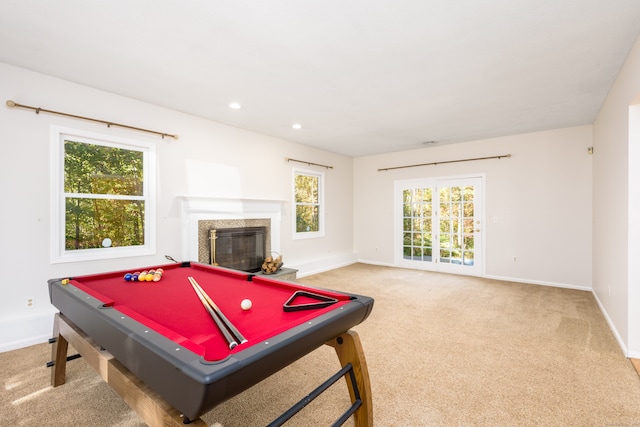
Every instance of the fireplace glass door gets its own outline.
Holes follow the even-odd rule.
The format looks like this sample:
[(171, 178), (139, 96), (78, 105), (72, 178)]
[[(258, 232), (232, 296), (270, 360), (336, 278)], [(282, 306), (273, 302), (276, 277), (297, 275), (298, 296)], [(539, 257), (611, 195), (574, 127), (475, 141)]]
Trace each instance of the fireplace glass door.
[(266, 256), (266, 236), (267, 232), (266, 227), (243, 227), (239, 228), (232, 228), (211, 230), (210, 236), (211, 240), (212, 255), (212, 263), (228, 268), (249, 272), (255, 272), (260, 271), (263, 262)]

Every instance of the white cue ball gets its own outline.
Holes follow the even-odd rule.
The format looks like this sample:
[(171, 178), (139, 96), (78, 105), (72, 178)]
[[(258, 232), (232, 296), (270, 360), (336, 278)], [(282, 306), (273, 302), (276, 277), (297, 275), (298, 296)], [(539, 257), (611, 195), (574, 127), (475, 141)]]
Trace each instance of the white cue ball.
[(251, 309), (252, 305), (252, 301), (248, 299), (245, 299), (241, 301), (241, 306), (242, 310), (247, 310)]

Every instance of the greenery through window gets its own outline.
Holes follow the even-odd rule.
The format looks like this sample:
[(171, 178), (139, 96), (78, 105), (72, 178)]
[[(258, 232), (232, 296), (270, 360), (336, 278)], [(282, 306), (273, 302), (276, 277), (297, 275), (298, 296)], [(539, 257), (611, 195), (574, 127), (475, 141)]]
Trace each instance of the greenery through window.
[(475, 252), (474, 221), (474, 186), (458, 187), (440, 187), (440, 262), (456, 264), (473, 265)]
[[(439, 255), (439, 262), (454, 264), (474, 265), (475, 250), (474, 219), (474, 186), (441, 186), (438, 193), (433, 187), (403, 189), (403, 258), (408, 260), (434, 262), (434, 255)], [(434, 244), (437, 238), (440, 252), (434, 250)]]
[(433, 206), (433, 188), (416, 188), (403, 190), (403, 257), (410, 260), (431, 262), (433, 255), (433, 228), (432, 224)]
[(155, 153), (154, 147), (147, 143), (107, 137), (77, 131), (69, 132), (58, 131), (54, 136), (55, 147), (53, 154), (55, 159), (53, 171), (55, 187), (51, 190), (55, 197), (52, 201), (53, 223), (59, 224), (59, 232), (52, 235), (52, 258), (54, 262), (79, 260), (102, 259), (152, 253), (155, 245), (153, 219), (155, 215), (155, 201), (153, 196), (155, 185), (154, 171)]
[(64, 144), (65, 235), (65, 250), (71, 250), (106, 247), (134, 246), (144, 244), (144, 218), (145, 202), (143, 198), (143, 152), (66, 140)]
[(295, 233), (307, 233), (316, 235), (322, 231), (322, 180), (324, 175), (297, 171), (294, 175), (295, 209), (296, 215)]

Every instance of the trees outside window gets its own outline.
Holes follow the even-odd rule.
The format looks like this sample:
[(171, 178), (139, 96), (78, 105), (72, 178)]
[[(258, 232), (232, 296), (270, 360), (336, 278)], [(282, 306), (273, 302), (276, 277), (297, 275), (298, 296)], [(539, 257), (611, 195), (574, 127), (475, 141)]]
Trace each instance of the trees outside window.
[(294, 170), (294, 200), (296, 219), (295, 224), (294, 237), (300, 238), (309, 237), (318, 237), (324, 235), (324, 224), (323, 211), (324, 213), (323, 198), (324, 174), (320, 173), (306, 171)]
[(55, 185), (53, 207), (54, 224), (58, 225), (51, 242), (55, 247), (52, 253), (55, 261), (106, 258), (147, 254), (153, 252), (155, 239), (153, 223), (155, 200), (155, 150), (148, 144), (70, 130), (54, 130), (54, 149), (55, 165), (53, 169)]
[(482, 235), (484, 216), (484, 175), (455, 177), (429, 178), (411, 180), (397, 180), (394, 185), (394, 194), (397, 201), (396, 208), (396, 246), (394, 251), (397, 266), (471, 275), (481, 275), (484, 269)]

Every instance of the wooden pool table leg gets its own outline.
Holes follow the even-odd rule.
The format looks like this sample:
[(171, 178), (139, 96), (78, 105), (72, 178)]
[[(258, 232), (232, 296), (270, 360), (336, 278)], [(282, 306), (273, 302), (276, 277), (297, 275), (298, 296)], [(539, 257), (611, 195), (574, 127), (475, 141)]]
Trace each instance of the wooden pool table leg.
[[(55, 387), (65, 382), (67, 348), (69, 343), (81, 355), (86, 362), (96, 370), (107, 384), (150, 426), (184, 426), (183, 419), (178, 411), (138, 379), (109, 353), (99, 348), (86, 334), (62, 314), (56, 314), (54, 321), (54, 342), (52, 358), (55, 362), (52, 374), (52, 385)], [(207, 424), (200, 419), (192, 421), (189, 426), (203, 427)]]
[[(354, 331), (350, 330), (326, 343), (334, 348), (343, 367), (349, 363), (352, 365), (362, 405), (356, 411), (354, 415), (355, 427), (369, 427), (373, 426), (373, 414), (371, 390), (368, 370), (364, 353), (358, 334)], [(345, 376), (352, 402), (356, 401), (356, 395), (354, 389), (350, 380)]]
[(52, 355), (51, 359), (53, 363), (51, 374), (51, 383), (54, 388), (65, 383), (66, 373), (66, 367), (68, 347), (68, 341), (59, 333), (59, 314), (56, 314), (54, 318), (53, 336), (54, 340), (52, 342)]

